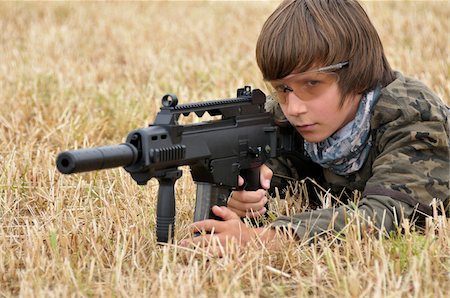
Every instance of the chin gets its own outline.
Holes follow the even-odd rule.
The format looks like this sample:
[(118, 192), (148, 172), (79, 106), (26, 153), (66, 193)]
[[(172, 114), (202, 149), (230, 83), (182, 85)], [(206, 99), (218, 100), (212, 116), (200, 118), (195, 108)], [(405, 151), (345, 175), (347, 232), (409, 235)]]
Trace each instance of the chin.
[(318, 143), (324, 141), (327, 137), (316, 136), (306, 135), (301, 134), (304, 140), (310, 143)]

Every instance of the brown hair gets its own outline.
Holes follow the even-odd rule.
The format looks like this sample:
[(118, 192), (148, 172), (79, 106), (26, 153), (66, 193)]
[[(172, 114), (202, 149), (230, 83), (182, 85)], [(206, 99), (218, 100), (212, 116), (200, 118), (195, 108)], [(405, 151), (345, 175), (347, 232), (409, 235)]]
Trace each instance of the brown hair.
[(302, 72), (315, 67), (325, 66), (346, 61), (350, 61), (348, 67), (338, 71), (339, 75), (338, 85), (342, 94), (342, 100), (353, 94), (358, 94), (375, 88), (377, 84), (386, 85), (394, 80), (394, 76), (386, 57), (378, 34), (361, 5), (357, 1), (347, 0), (285, 0), (279, 6), (265, 22), (257, 42), (256, 51), (257, 62), (265, 80), (273, 80), (280, 79), (293, 72)]

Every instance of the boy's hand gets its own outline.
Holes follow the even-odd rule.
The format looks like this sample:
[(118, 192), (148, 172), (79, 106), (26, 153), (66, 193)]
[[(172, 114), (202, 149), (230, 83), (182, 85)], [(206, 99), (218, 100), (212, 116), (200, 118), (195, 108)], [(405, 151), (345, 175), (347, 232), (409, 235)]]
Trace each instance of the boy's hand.
[(206, 247), (211, 247), (216, 249), (220, 256), (226, 247), (231, 244), (234, 245), (246, 245), (251, 243), (258, 237), (261, 241), (266, 242), (272, 240), (276, 234), (274, 230), (261, 228), (250, 228), (243, 223), (238, 215), (225, 206), (215, 206), (211, 209), (215, 215), (223, 219), (223, 221), (209, 219), (193, 223), (192, 228), (192, 232), (205, 232), (210, 233), (195, 237), (190, 240), (184, 240), (180, 242), (180, 246), (199, 245)]
[[(228, 202), (228, 208), (236, 213), (240, 217), (248, 217), (253, 218), (265, 214), (266, 210), (265, 205), (268, 200), (266, 196), (266, 190), (270, 188), (270, 184), (273, 174), (273, 172), (265, 165), (260, 166), (260, 183), (263, 189), (261, 189), (254, 191), (233, 191), (230, 198)], [(245, 180), (241, 177), (239, 177), (239, 186), (243, 186)]]

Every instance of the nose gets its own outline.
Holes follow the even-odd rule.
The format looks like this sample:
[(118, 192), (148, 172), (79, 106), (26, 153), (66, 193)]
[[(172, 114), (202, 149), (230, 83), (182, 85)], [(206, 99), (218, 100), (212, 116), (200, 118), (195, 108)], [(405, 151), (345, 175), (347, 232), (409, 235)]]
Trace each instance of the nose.
[(307, 111), (307, 107), (304, 101), (299, 98), (294, 92), (290, 92), (288, 95), (286, 100), (284, 112), (288, 114), (288, 115), (295, 116), (306, 113)]

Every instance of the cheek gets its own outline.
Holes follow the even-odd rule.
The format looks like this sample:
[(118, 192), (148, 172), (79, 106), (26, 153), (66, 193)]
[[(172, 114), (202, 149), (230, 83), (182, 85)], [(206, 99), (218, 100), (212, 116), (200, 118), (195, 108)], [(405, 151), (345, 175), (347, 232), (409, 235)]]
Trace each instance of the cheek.
[(330, 88), (329, 92), (325, 93), (317, 102), (321, 104), (316, 104), (313, 108), (323, 116), (321, 117), (330, 117), (335, 119), (342, 115), (342, 110), (340, 107), (341, 95), (338, 89), (337, 84), (332, 88)]
[(334, 118), (332, 119), (338, 118), (341, 113), (339, 107), (340, 98), (334, 94), (328, 94), (325, 96), (323, 96), (310, 104), (308, 109), (316, 115), (322, 118)]
[(323, 95), (324, 99), (327, 103), (327, 107), (330, 109), (338, 109), (341, 101), (341, 97), (342, 97), (338, 87), (337, 83), (335, 83), (329, 88), (328, 92), (327, 92)]

